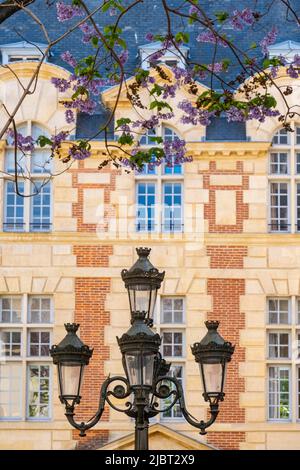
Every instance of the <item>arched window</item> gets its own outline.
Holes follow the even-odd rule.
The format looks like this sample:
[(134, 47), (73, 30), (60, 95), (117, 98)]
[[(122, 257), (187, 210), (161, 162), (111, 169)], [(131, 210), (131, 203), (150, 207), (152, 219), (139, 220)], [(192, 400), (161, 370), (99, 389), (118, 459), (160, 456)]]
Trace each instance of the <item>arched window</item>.
[[(42, 148), (35, 145), (35, 149), (24, 152), (17, 150), (17, 164), (15, 168), (15, 149), (12, 138), (8, 136), (5, 156), (4, 217), (3, 227), (4, 231), (50, 231), (51, 227), (51, 172), (52, 162), (49, 148)], [(41, 126), (31, 121), (27, 121), (17, 127), (17, 132), (25, 137), (30, 136), (35, 140), (41, 135), (48, 135), (48, 131)], [(18, 174), (17, 185), (15, 181), (15, 170), (16, 168)], [(31, 195), (31, 197), (23, 197), (27, 195)]]
[(291, 126), (294, 132), (289, 132), (283, 128), (278, 130), (274, 135), (272, 142), (272, 146), (269, 157), (269, 195), (270, 199), (269, 206), (269, 230), (272, 232), (289, 232), (294, 233), (300, 231), (300, 125), (292, 123)]

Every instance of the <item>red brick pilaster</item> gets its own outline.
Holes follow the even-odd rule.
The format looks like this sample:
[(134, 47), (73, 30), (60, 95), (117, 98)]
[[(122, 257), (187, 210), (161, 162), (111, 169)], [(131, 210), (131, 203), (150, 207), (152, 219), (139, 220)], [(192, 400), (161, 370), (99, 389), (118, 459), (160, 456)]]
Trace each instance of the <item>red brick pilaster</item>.
[[(110, 279), (96, 278), (75, 278), (75, 322), (80, 323), (80, 338), (94, 350), (90, 363), (86, 368), (82, 392), (82, 402), (78, 407), (76, 415), (77, 420), (86, 420), (91, 418), (97, 410), (101, 385), (105, 379), (104, 372), (104, 362), (109, 359), (109, 347), (105, 346), (104, 341), (104, 327), (109, 324), (110, 320), (109, 312), (105, 311), (105, 302), (107, 294), (110, 292)], [(78, 431), (73, 432), (74, 439), (79, 439), (79, 443), (80, 448), (90, 448), (94, 445), (100, 446), (100, 440), (103, 444), (108, 437), (108, 431), (87, 431), (87, 437), (83, 439), (78, 437)], [(107, 407), (101, 419), (107, 422), (109, 414)]]
[[(245, 320), (244, 315), (240, 310), (240, 296), (245, 294), (245, 279), (208, 279), (208, 295), (212, 295), (213, 305), (213, 311), (208, 313), (208, 320), (216, 320), (220, 321), (219, 331), (224, 338), (235, 345), (235, 351), (232, 360), (229, 364), (227, 372), (225, 391), (226, 395), (225, 400), (220, 406), (220, 413), (218, 417), (218, 423), (245, 423), (245, 410), (240, 407), (239, 394), (245, 391), (244, 378), (239, 376), (239, 363), (245, 361), (245, 350), (240, 345), (240, 331), (245, 328)], [(208, 432), (208, 442), (220, 448), (239, 448), (239, 442), (244, 440), (244, 433), (236, 433), (218, 432), (212, 433)]]

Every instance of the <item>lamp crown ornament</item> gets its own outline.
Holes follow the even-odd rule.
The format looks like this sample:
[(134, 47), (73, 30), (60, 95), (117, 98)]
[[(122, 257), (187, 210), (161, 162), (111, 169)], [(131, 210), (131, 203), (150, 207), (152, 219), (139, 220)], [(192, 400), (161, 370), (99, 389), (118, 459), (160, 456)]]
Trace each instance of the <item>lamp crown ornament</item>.
[(151, 251), (151, 248), (141, 247), (135, 249), (139, 257), (137, 261), (133, 265), (130, 269), (123, 269), (121, 273), (122, 280), (124, 281), (126, 288), (133, 284), (143, 281), (147, 280), (149, 283), (154, 285), (159, 289), (162, 282), (164, 278), (165, 272), (159, 272), (159, 270), (153, 266), (148, 257)]
[(150, 255), (151, 249), (152, 248), (142, 247), (138, 247), (140, 248), (136, 248), (137, 255), (140, 257), (146, 257), (146, 258)]
[(191, 347), (192, 352), (195, 357), (196, 362), (207, 362), (205, 361), (213, 362), (218, 359), (222, 361), (229, 362), (234, 351), (235, 347), (231, 342), (224, 340), (217, 330), (219, 323), (218, 321), (206, 321), (205, 324), (208, 330), (206, 334), (200, 342), (194, 343)]
[(80, 325), (76, 323), (68, 323), (64, 325), (67, 332), (67, 334), (63, 339), (58, 345), (53, 345), (50, 349), (50, 355), (52, 356), (54, 364), (56, 364), (62, 360), (66, 360), (75, 361), (79, 363), (88, 364), (91, 357), (93, 353), (93, 349), (90, 349), (89, 346), (85, 345), (77, 335), (76, 333)]

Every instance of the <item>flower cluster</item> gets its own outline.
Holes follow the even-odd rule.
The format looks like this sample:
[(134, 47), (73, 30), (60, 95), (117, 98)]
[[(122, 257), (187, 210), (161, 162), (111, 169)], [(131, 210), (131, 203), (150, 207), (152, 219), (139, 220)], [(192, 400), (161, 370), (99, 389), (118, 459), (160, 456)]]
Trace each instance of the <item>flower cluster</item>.
[(256, 107), (252, 107), (247, 116), (247, 120), (256, 120), (260, 122), (264, 122), (267, 116), (268, 117), (276, 117), (281, 113), (277, 110), (267, 108), (263, 106), (254, 106)]
[(225, 112), (226, 117), (228, 122), (243, 122), (246, 120), (246, 116), (244, 112), (240, 109), (236, 108), (235, 106), (231, 106), (230, 109)]
[(269, 46), (275, 43), (277, 36), (278, 31), (277, 27), (273, 26), (272, 28), (260, 42), (261, 49), (264, 55), (267, 55), (268, 53), (268, 46)]
[(69, 51), (66, 51), (61, 54), (61, 59), (65, 62), (72, 67), (76, 67), (77, 66), (77, 62), (73, 56)]
[(51, 82), (58, 90), (58, 91), (63, 93), (64, 92), (68, 90), (71, 86), (71, 85), (70, 81), (63, 78), (61, 78), (51, 77)]
[(89, 43), (92, 38), (93, 37), (97, 36), (97, 32), (96, 32), (95, 28), (87, 23), (82, 23), (79, 27), (83, 34), (82, 41), (85, 44)]
[(91, 153), (90, 150), (80, 146), (81, 145), (74, 144), (69, 148), (68, 155), (72, 158), (76, 160), (82, 160), (87, 158), (90, 157)]
[(187, 100), (183, 100), (182, 102), (178, 103), (177, 107), (185, 113), (181, 118), (181, 123), (186, 124), (198, 125), (199, 124), (205, 126), (209, 125), (211, 122), (211, 118), (216, 114), (213, 112), (211, 112), (204, 109), (199, 109), (194, 106), (191, 102)]
[(235, 30), (243, 30), (245, 26), (250, 25), (251, 25), (255, 22), (255, 18), (253, 12), (250, 8), (246, 8), (242, 10), (235, 10), (233, 11), (233, 15), (230, 20), (230, 22), (232, 26)]
[(165, 157), (165, 162), (166, 166), (171, 167), (175, 164), (183, 163), (187, 161), (190, 161), (190, 157), (186, 157), (186, 152), (185, 141), (176, 137), (173, 141), (169, 141), (165, 140), (163, 146)]
[(9, 129), (7, 132), (7, 136), (11, 139), (11, 144), (14, 145), (16, 144), (17, 148), (21, 151), (25, 153), (28, 152), (33, 152), (35, 149), (35, 140), (31, 137), (33, 136), (23, 136), (21, 133), (17, 132), (16, 135), (13, 129)]
[(62, 22), (67, 21), (77, 16), (83, 16), (84, 12), (81, 7), (72, 5), (66, 4), (62, 2), (57, 2), (56, 4), (57, 14), (57, 18), (59, 22)]
[(196, 41), (199, 42), (216, 44), (220, 45), (224, 47), (228, 47), (228, 46), (225, 40), (224, 40), (215, 33), (209, 30), (201, 33), (197, 36)]

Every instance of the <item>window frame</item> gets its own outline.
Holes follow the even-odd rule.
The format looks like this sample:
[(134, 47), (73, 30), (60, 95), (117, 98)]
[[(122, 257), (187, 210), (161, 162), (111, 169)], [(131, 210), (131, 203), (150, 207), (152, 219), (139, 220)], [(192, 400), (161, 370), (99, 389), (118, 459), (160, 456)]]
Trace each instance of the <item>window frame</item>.
[[(169, 234), (184, 233), (184, 216), (185, 218), (184, 211), (185, 190), (184, 179), (184, 164), (181, 164), (182, 173), (165, 173), (165, 164), (163, 163), (156, 167), (156, 171), (154, 174), (146, 172), (145, 173), (139, 172), (135, 172), (135, 192), (136, 196), (135, 199), (137, 207), (138, 205), (138, 183), (155, 183), (155, 198), (156, 202), (154, 207), (155, 213), (154, 220), (155, 218), (155, 230), (149, 231), (147, 230), (143, 231), (137, 229), (138, 225), (137, 209), (136, 212), (136, 220), (135, 227), (136, 233), (167, 233)], [(176, 183), (181, 184), (181, 230), (164, 230), (164, 186), (166, 183)], [(156, 128), (156, 136), (162, 136), (166, 129), (171, 130), (174, 136), (181, 137), (174, 128), (166, 125), (161, 125)], [(142, 147), (150, 146), (142, 143)]]
[[(279, 128), (273, 135), (272, 144), (269, 152), (268, 165), (268, 233), (300, 233), (300, 218), (297, 217), (297, 186), (300, 182), (300, 173), (297, 173), (297, 154), (300, 154), (300, 140), (297, 144), (297, 136), (300, 137), (300, 123), (296, 122), (291, 122), (291, 127), (294, 132), (292, 133), (287, 133), (287, 143), (274, 143), (274, 139), (283, 128)], [(288, 184), (288, 225), (287, 230), (280, 230), (276, 228), (272, 229), (271, 218), (271, 183), (284, 182)], [(271, 174), (271, 153), (288, 153), (288, 174)]]
[[(276, 364), (270, 363), (269, 365), (268, 363), (267, 385), (268, 383), (267, 390), (268, 397), (267, 400), (267, 420), (270, 422), (292, 422), (293, 410), (292, 392), (293, 388), (292, 373), (292, 369), (291, 365), (280, 364)], [(280, 370), (288, 370), (289, 372), (289, 393), (288, 391), (289, 399), (289, 417), (287, 418), (271, 418), (270, 415), (270, 370), (273, 366), (273, 368), (277, 368)], [(280, 394), (280, 389), (279, 391), (279, 396)]]
[[(18, 171), (18, 175), (19, 182), (23, 182), (24, 186), (24, 194), (32, 194), (33, 186), (34, 182), (46, 182), (45, 186), (49, 185), (50, 191), (50, 210), (48, 228), (42, 228), (39, 230), (32, 230), (33, 222), (33, 206), (34, 196), (30, 197), (24, 197), (23, 204), (23, 226), (20, 230), (14, 229), (7, 229), (7, 217), (6, 213), (7, 207), (7, 190), (6, 188), (9, 181), (14, 182), (12, 170), (7, 164), (8, 152), (14, 150), (14, 147), (8, 142), (5, 148), (4, 155), (4, 168), (5, 168), (3, 189), (4, 193), (3, 201), (4, 205), (3, 210), (3, 231), (11, 233), (20, 232), (48, 233), (53, 231), (53, 186), (51, 176), (54, 163), (50, 158), (50, 165), (45, 171), (35, 172), (33, 167), (34, 157), (33, 159), (34, 153), (28, 152), (26, 153), (30, 159), (30, 168), (25, 167), (25, 169)], [(48, 134), (51, 133), (44, 125), (32, 120), (28, 120), (18, 123), (17, 130), (27, 128), (24, 131), (26, 135), (32, 135), (35, 127)], [(49, 148), (48, 146), (44, 147), (40, 150), (46, 153)]]
[[(21, 298), (21, 323), (0, 323), (0, 330), (17, 330), (22, 332), (21, 337), (21, 356), (13, 356), (11, 357), (5, 356), (5, 364), (16, 364), (20, 366), (21, 374), (21, 395), (22, 403), (20, 404), (21, 416), (17, 418), (6, 417), (0, 416), (0, 421), (20, 421), (24, 422), (29, 421), (51, 421), (53, 412), (52, 407), (53, 379), (53, 363), (50, 355), (46, 356), (29, 356), (30, 351), (29, 347), (30, 341), (30, 331), (37, 331), (41, 332), (46, 331), (50, 333), (50, 341), (49, 345), (51, 346), (53, 337), (54, 319), (54, 300), (52, 294), (21, 294), (12, 296), (4, 295), (0, 296), (0, 303), (4, 297)], [(28, 417), (28, 365), (37, 364), (49, 366), (50, 371), (49, 394), (49, 417), (43, 418), (33, 418)], [(50, 321), (41, 323), (30, 323), (30, 302), (33, 297), (42, 298), (50, 298)]]

